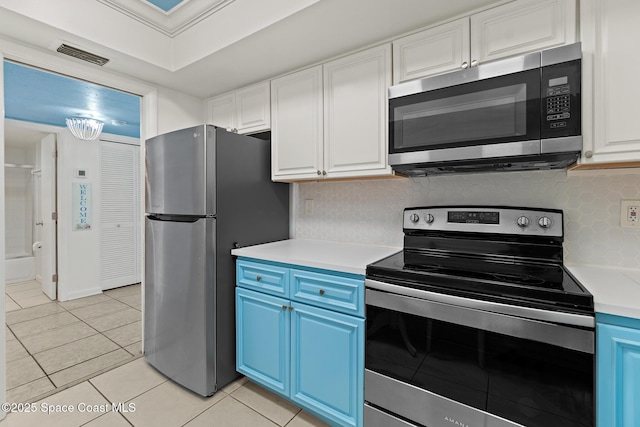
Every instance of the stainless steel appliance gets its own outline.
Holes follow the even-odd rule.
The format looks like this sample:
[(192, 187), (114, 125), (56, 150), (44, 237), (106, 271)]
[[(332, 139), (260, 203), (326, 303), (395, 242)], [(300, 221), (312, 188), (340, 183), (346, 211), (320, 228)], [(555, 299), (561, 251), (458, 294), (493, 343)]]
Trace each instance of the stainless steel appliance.
[(270, 141), (230, 133), (216, 127), (203, 125), (158, 136), (146, 141), (146, 211), (144, 348), (146, 361), (174, 381), (203, 396), (211, 395), (239, 375), (235, 371), (235, 323), (234, 296), (235, 274), (231, 251), (235, 247), (280, 240), (288, 237), (289, 197), (287, 184), (273, 183), (270, 179)]
[(581, 124), (581, 44), (577, 43), (558, 48), (493, 62), (450, 73), (402, 83), (389, 89), (389, 163), (399, 173), (413, 176), (468, 172), (563, 168), (575, 162), (582, 149)]
[(409, 208), (404, 211), (404, 250), (368, 266), (365, 283), (367, 329), (365, 359), (365, 426), (371, 427), (421, 426), (434, 427), (500, 427), (515, 426), (538, 427), (594, 427), (594, 367), (595, 323), (592, 297), (563, 266), (563, 211), (506, 207), (453, 206)]

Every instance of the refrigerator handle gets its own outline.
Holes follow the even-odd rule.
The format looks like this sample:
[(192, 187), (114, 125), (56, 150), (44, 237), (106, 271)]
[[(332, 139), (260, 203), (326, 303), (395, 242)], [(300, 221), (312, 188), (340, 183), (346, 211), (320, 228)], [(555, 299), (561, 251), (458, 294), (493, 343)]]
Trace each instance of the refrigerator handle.
[(210, 216), (196, 215), (177, 215), (167, 214), (147, 213), (146, 218), (153, 221), (181, 222), (190, 223), (195, 223), (200, 219), (209, 217)]

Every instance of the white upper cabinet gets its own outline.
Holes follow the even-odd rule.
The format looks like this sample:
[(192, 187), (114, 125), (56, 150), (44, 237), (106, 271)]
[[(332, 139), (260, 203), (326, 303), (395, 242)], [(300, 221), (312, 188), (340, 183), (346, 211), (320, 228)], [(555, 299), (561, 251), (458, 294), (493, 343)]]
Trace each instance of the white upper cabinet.
[(393, 42), (393, 80), (394, 84), (405, 81), (446, 72), (461, 68), (468, 68), (470, 61), (470, 50), (469, 17), (461, 19), (420, 32), (400, 39)]
[(636, 0), (582, 0), (580, 4), (581, 10), (581, 34), (583, 53), (582, 115), (584, 148), (580, 168), (596, 167), (600, 164), (609, 163), (613, 166), (627, 166), (620, 163), (640, 162), (640, 109), (637, 104), (640, 97), (640, 86), (637, 82), (640, 65), (640, 52), (637, 45), (640, 40), (640, 27), (637, 22), (640, 15), (640, 2)]
[(575, 0), (519, 0), (471, 16), (471, 61), (480, 63), (534, 51), (546, 49), (576, 42), (576, 5)]
[(313, 68), (282, 77), (271, 81), (272, 141), (272, 180), (288, 180), (307, 179), (311, 177), (317, 178), (322, 173), (323, 161), (323, 110), (322, 65)]
[(383, 175), (391, 175), (391, 170), (387, 163), (388, 139), (388, 88), (391, 84), (391, 45), (384, 45), (324, 64), (324, 165), (323, 174), (329, 178)]
[(313, 68), (272, 80), (272, 179), (278, 181), (367, 177), (393, 175), (387, 163), (388, 137), (387, 108), (388, 99), (387, 90), (391, 83), (391, 45), (385, 45), (354, 54)]
[(394, 41), (394, 84), (409, 80), (447, 72), (502, 58), (550, 48), (576, 42), (576, 0), (518, 0), (442, 25)]
[(231, 130), (243, 134), (254, 133), (269, 130), (271, 125), (270, 100), (270, 89), (269, 82), (267, 81), (250, 86), (222, 95), (210, 99), (206, 101), (207, 107), (207, 119), (208, 123)]

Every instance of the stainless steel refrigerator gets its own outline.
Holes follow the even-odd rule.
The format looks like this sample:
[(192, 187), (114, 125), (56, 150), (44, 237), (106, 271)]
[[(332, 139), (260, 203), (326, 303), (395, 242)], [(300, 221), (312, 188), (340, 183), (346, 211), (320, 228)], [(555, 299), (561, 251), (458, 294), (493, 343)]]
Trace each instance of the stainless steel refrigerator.
[(270, 181), (270, 141), (227, 132), (213, 126), (203, 125), (158, 136), (146, 141), (146, 176), (144, 349), (146, 361), (175, 382), (203, 396), (211, 395), (237, 377), (235, 369), (235, 309), (234, 298), (235, 270), (231, 252), (232, 248), (286, 239), (289, 233), (289, 185)]

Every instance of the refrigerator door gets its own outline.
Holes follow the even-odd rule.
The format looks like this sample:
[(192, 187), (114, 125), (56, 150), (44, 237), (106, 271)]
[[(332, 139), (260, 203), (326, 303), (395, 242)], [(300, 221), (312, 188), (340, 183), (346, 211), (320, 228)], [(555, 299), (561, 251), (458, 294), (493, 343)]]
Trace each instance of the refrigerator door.
[[(145, 207), (147, 213), (153, 213), (179, 215), (215, 215), (215, 195), (211, 191), (215, 187), (211, 181), (214, 177), (214, 170), (207, 172), (207, 164), (214, 165), (208, 158), (215, 156), (213, 127), (203, 125), (157, 136), (146, 141), (146, 193)], [(210, 190), (207, 195), (207, 186)]]
[(158, 220), (148, 216), (146, 220), (145, 299), (145, 357), (148, 363), (179, 384), (203, 396), (214, 394), (216, 383), (215, 352), (215, 319), (213, 315), (215, 304), (215, 281), (213, 274), (215, 260), (213, 243), (215, 238), (215, 218), (180, 217), (178, 221)]

